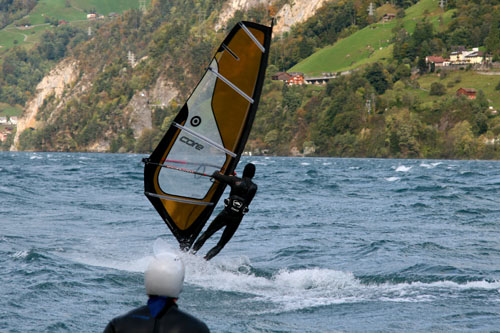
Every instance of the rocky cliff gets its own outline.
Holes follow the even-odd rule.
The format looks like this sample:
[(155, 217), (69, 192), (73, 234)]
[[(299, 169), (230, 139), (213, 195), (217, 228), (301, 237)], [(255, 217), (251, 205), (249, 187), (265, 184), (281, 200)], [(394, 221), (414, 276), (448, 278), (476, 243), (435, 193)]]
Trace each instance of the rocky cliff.
[(133, 129), (135, 139), (138, 139), (142, 135), (143, 131), (152, 127), (152, 113), (155, 108), (163, 107), (167, 107), (171, 101), (175, 99), (178, 96), (179, 92), (171, 82), (167, 81), (164, 77), (160, 77), (153, 88), (149, 90), (141, 90), (134, 95), (128, 105), (125, 111), (125, 115), (128, 120), (128, 126)]
[[(283, 32), (289, 31), (291, 27), (295, 24), (303, 22), (315, 14), (316, 11), (326, 2), (332, 0), (294, 0), (289, 4), (285, 4), (276, 15), (276, 23), (273, 31), (275, 35)], [(246, 10), (258, 5), (264, 5), (269, 6), (276, 1), (270, 0), (228, 0), (224, 6), (215, 27), (215, 31), (224, 27), (230, 18), (239, 10)]]
[[(33, 99), (28, 103), (24, 115), (20, 118), (14, 140), (10, 150), (15, 152), (19, 147), (19, 138), (22, 132), (29, 128), (38, 129), (44, 126), (55, 122), (69, 100), (85, 94), (92, 86), (92, 75), (80, 75), (80, 70), (78, 64), (75, 60), (66, 59), (57, 65), (38, 85)], [(146, 129), (152, 129), (152, 113), (156, 107), (167, 107), (170, 102), (178, 96), (179, 92), (171, 82), (160, 76), (151, 89), (137, 91), (131, 99), (124, 111), (123, 115), (129, 127), (133, 130), (134, 138), (138, 139)], [(52, 112), (45, 123), (36, 119), (42, 105), (50, 98), (53, 104)], [(108, 139), (96, 141), (87, 147), (87, 151), (106, 152), (110, 150), (110, 143)], [(113, 133), (106, 133), (106, 137), (110, 137)]]
[(304, 22), (315, 14), (317, 10), (323, 6), (328, 0), (317, 0), (313, 1), (307, 0), (295, 0), (292, 5), (286, 4), (282, 7), (276, 16), (277, 20), (274, 30), (273, 28), (275, 34), (289, 31), (291, 27), (295, 24)]
[(28, 102), (24, 114), (18, 121), (16, 134), (14, 140), (11, 150), (16, 150), (19, 142), (19, 137), (22, 132), (28, 128), (38, 128), (41, 124), (36, 119), (39, 110), (47, 97), (54, 96), (56, 100), (61, 98), (65, 89), (75, 82), (79, 74), (78, 63), (72, 59), (66, 59), (61, 62), (37, 85), (35, 94), (33, 99)]

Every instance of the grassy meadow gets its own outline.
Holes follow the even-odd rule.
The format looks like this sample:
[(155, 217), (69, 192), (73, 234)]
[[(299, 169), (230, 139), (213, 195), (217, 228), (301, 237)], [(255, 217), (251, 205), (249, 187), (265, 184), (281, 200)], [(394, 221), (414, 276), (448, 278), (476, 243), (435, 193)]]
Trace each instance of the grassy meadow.
[[(30, 13), (22, 19), (0, 30), (0, 54), (16, 45), (30, 47), (38, 42), (43, 32), (54, 27), (45, 22), (47, 18), (57, 19), (58, 21), (63, 20), (73, 24), (81, 24), (87, 21), (86, 14), (95, 11), (99, 14), (107, 16), (111, 12), (121, 13), (127, 10), (139, 7), (139, 0), (40, 0)], [(28, 27), (17, 27), (16, 24), (22, 20), (26, 20), (32, 25)], [(145, 3), (150, 4), (149, 0)]]
[(9, 116), (7, 117), (14, 116), (18, 116), (18, 117), (22, 115), (23, 110), (21, 106), (12, 106), (8, 104), (4, 103), (0, 103), (0, 116)]
[[(317, 75), (322, 72), (336, 72), (350, 70), (361, 66), (367, 63), (372, 63), (378, 61), (384, 61), (388, 59), (392, 56), (392, 46), (391, 41), (393, 34), (392, 30), (399, 24), (398, 20), (394, 20), (386, 23), (375, 23), (368, 26), (346, 38), (339, 40), (334, 44), (326, 47), (312, 55), (293, 67), (290, 71), (306, 73), (310, 75)], [(443, 29), (451, 19), (452, 11), (444, 13), (435, 0), (422, 0), (405, 11), (406, 15), (401, 21), (406, 30), (412, 34), (418, 21), (425, 16), (435, 25), (436, 29)], [(382, 9), (377, 12), (380, 17), (387, 12), (394, 12), (389, 5), (384, 5)]]
[[(389, 100), (395, 100), (398, 96), (400, 99), (404, 95), (410, 96), (417, 99), (420, 104), (431, 106), (436, 102), (456, 95), (457, 90), (461, 88), (472, 88), (478, 91), (482, 90), (488, 98), (489, 104), (497, 110), (500, 110), (500, 92), (495, 89), (500, 80), (500, 75), (485, 75), (470, 71), (451, 71), (444, 75), (438, 74), (429, 74), (422, 76), (417, 80), (420, 86), (419, 88), (410, 87), (400, 83), (396, 83), (393, 88), (385, 92), (384, 97)], [(445, 95), (441, 96), (434, 96), (430, 95), (431, 84), (436, 82), (442, 84), (446, 89)]]

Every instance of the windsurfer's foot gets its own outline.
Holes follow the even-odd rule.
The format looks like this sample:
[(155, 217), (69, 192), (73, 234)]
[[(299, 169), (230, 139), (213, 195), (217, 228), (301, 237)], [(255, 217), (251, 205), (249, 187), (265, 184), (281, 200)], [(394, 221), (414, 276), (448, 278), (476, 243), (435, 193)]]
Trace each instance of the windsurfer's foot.
[(222, 248), (223, 247), (217, 246), (213, 248), (205, 255), (204, 259), (208, 260), (207, 261), (211, 259), (219, 253)]
[(197, 253), (200, 248), (201, 248), (203, 244), (199, 243), (195, 243), (192, 248), (191, 251), (191, 252), (195, 254), (196, 253)]

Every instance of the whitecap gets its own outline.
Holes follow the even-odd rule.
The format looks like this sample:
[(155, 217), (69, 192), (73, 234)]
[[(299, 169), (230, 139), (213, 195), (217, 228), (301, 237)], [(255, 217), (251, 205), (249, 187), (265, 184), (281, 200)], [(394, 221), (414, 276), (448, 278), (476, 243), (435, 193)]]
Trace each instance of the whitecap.
[(407, 172), (413, 168), (411, 166), (409, 167), (403, 165), (399, 165), (395, 170), (397, 172)]
[(432, 169), (441, 164), (443, 163), (441, 162), (436, 162), (432, 163), (428, 164), (430, 163), (424, 163), (424, 162), (420, 164), (420, 167), (423, 167), (428, 169)]
[(384, 179), (387, 181), (392, 182), (400, 180), (402, 178), (396, 177), (388, 177)]
[(13, 254), (12, 253), (12, 258), (20, 259), (24, 259), (25, 258), (29, 255), (30, 251), (28, 250), (20, 250), (22, 251), (18, 251)]

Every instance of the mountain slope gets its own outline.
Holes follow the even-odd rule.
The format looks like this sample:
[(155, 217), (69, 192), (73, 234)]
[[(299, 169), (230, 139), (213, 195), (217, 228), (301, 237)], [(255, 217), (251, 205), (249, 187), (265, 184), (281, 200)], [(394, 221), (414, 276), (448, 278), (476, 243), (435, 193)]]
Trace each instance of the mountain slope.
[(443, 25), (450, 21), (453, 11), (444, 12), (440, 9), (437, 1), (433, 0), (422, 0), (405, 11), (405, 16), (400, 20), (395, 19), (389, 22), (372, 24), (339, 41), (334, 44), (324, 48), (305, 59), (290, 69), (290, 71), (299, 72), (303, 72), (312, 75), (316, 75), (322, 72), (336, 72), (349, 70), (360, 66), (367, 63), (390, 59), (392, 55), (392, 50), (391, 46), (393, 37), (393, 29), (401, 24), (409, 33), (413, 32), (418, 20), (424, 17), (438, 27), (441, 19)]
[(135, 0), (39, 0), (27, 15), (17, 20), (13, 23), (0, 30), (0, 54), (4, 52), (15, 45), (24, 45), (27, 47), (31, 47), (38, 42), (42, 33), (53, 28), (53, 25), (63, 21), (75, 24), (93, 25), (95, 22), (87, 21), (87, 14), (93, 12), (106, 16), (112, 12), (118, 13), (122, 13), (123, 11), (139, 7), (139, 2)]
[[(449, 52), (451, 45), (484, 46), (498, 55), (500, 47), (495, 48), (496, 18), (500, 18), (500, 1), (493, 0), (487, 5), (463, 2), (443, 14), (434, 1), (424, 0), (407, 9), (401, 23), (371, 24), (364, 7), (371, 1), (361, 0), (329, 1), (305, 22), (294, 26), (289, 33), (279, 34), (272, 44), (268, 75), (248, 146), (250, 152), (286, 155), (295, 154), (330, 156), (450, 158), (500, 158), (500, 120), (489, 106), (497, 107), (499, 84), (496, 76), (488, 76), (486, 80), (466, 69), (452, 73), (414, 74), (427, 71), (421, 59), (430, 52)], [(32, 128), (19, 133), (17, 149), (28, 150), (139, 152), (150, 152), (199, 78), (218, 43), (224, 38), (226, 28), (214, 31), (218, 13), (223, 7), (223, 2), (170, 0), (153, 2), (154, 10), (145, 14), (133, 9), (115, 20), (102, 24), (91, 38), (70, 49), (68, 63), (76, 63), (76, 80), (67, 83), (61, 94), (42, 89), (31, 99), (39, 101)], [(350, 40), (351, 51), (356, 46), (357, 53), (351, 53), (350, 62), (342, 63), (346, 55), (335, 59), (342, 67), (329, 64), (325, 71), (347, 68), (360, 68), (350, 74), (331, 81), (325, 86), (288, 87), (269, 78), (285, 64), (295, 64), (326, 44), (336, 49), (336, 53), (341, 53), (342, 41)], [(232, 24), (242, 18), (269, 24), (267, 7), (259, 5), (246, 13), (236, 10), (227, 24)], [(461, 85), (470, 85), (478, 90), (476, 101), (454, 96)], [(388, 37), (387, 47), (377, 49), (372, 41), (382, 41)], [(16, 60), (22, 66), (26, 55), (19, 51)], [(386, 4), (381, 10), (397, 9), (400, 17), (403, 7), (391, 8)], [(366, 28), (352, 34), (355, 25)], [(480, 13), (474, 18), (468, 17), (469, 12)], [(127, 60), (129, 54), (135, 55), (135, 61)], [(10, 66), (9, 70), (15, 74), (16, 67)], [(320, 62), (328, 63), (328, 56)], [(282, 44), (287, 46), (283, 55)], [(384, 58), (385, 62), (372, 62)], [(411, 1), (394, 1), (407, 4)]]

